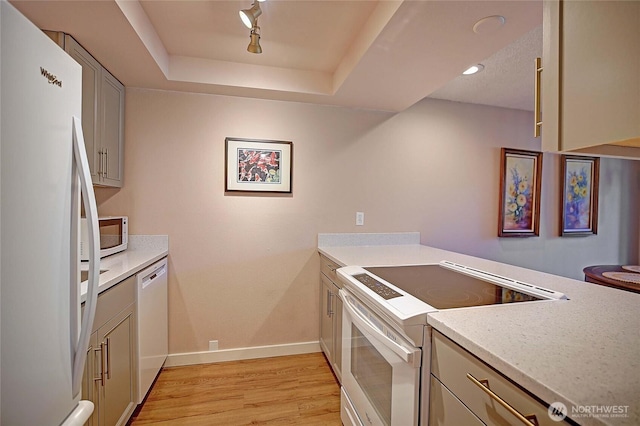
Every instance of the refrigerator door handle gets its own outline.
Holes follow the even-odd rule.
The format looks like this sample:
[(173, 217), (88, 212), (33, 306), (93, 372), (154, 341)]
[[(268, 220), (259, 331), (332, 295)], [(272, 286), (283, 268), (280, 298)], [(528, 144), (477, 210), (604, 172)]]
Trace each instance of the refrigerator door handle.
[[(81, 390), (82, 380), (88, 347), (97, 304), (99, 272), (100, 265), (97, 206), (95, 199), (80, 118), (73, 116), (73, 137), (74, 159), (80, 179), (83, 203), (87, 220), (89, 239), (89, 261), (86, 303), (81, 322), (80, 334), (76, 346), (74, 354), (72, 376), (72, 392), (75, 397)], [(74, 263), (79, 259), (72, 259)]]

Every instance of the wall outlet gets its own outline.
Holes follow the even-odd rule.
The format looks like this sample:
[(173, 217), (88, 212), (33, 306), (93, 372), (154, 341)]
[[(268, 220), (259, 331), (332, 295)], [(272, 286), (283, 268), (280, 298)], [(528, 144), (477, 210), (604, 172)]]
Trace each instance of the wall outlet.
[(218, 349), (218, 340), (213, 340), (209, 341), (209, 351), (217, 351)]
[(361, 226), (364, 225), (364, 212), (356, 212), (356, 224), (357, 226)]

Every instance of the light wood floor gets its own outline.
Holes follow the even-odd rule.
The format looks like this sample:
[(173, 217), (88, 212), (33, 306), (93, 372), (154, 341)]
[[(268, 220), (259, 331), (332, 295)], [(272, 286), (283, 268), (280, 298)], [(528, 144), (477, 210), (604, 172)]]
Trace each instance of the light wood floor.
[(341, 425), (339, 403), (340, 397), (339, 386), (322, 352), (302, 355), (167, 368), (162, 370), (140, 411), (130, 422), (130, 426), (139, 426), (151, 424), (164, 425), (222, 425), (227, 426), (262, 425)]

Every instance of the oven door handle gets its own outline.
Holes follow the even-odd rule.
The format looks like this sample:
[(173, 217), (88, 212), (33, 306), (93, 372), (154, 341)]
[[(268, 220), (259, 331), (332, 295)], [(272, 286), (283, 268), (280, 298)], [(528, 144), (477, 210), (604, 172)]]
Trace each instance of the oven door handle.
[(368, 319), (364, 316), (349, 303), (348, 299), (344, 298), (343, 308), (346, 309), (352, 321), (364, 328), (371, 333), (373, 337), (386, 347), (390, 349), (406, 363), (415, 368), (420, 367), (421, 363), (420, 349), (415, 349), (411, 350), (399, 344), (388, 337), (380, 330)]

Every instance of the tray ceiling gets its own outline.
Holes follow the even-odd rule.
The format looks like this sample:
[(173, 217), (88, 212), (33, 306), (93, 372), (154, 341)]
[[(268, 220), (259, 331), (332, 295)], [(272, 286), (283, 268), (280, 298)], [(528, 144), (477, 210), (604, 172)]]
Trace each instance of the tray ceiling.
[[(87, 1), (10, 1), (40, 28), (69, 33), (128, 87), (151, 88), (313, 103), (390, 111), (402, 111), (427, 96), (530, 110), (529, 83), (519, 84), (523, 76), (514, 71), (541, 47), (541, 36), (534, 31), (542, 22), (542, 3), (538, 1), (483, 1), (268, 0), (260, 4), (263, 12), (258, 21), (261, 31), (262, 55), (246, 52), (250, 31), (239, 21), (238, 10), (251, 7), (251, 1), (117, 0)], [(485, 61), (484, 82), (474, 84), (455, 78), (470, 65), (494, 58), (495, 67)], [(500, 30), (477, 34), (472, 29), (478, 20), (491, 15), (503, 15), (507, 20)], [(495, 85), (510, 79), (510, 86), (503, 89)]]

